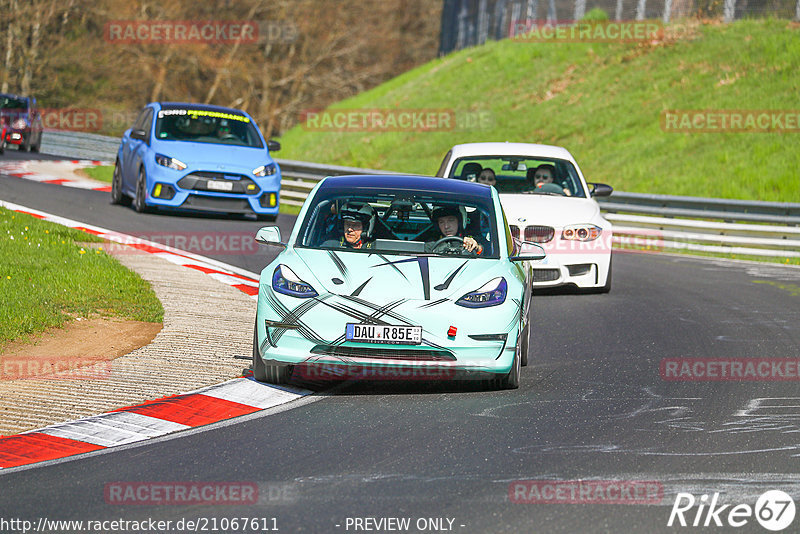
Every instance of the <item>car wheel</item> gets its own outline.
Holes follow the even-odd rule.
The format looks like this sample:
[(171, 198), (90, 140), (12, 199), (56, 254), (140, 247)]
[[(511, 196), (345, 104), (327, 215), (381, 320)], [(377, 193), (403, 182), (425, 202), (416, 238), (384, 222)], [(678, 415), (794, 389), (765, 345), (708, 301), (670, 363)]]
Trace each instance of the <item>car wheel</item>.
[(254, 326), (253, 357), (252, 366), (253, 376), (256, 381), (276, 384), (284, 384), (288, 382), (292, 373), (293, 366), (286, 366), (266, 365), (260, 355), (258, 348), (258, 339), (257, 332), (258, 324), (256, 319), (256, 325)]
[[(0, 138), (0, 155), (4, 154), (6, 143), (5, 137), (4, 136), (1, 140)], [(0, 135), (2, 135), (2, 131), (0, 131)]]
[(530, 326), (530, 320), (529, 317), (523, 332), (521, 341), (522, 345), (521, 352), (521, 366), (524, 367), (528, 365), (528, 352), (529, 348)]
[(42, 136), (42, 132), (40, 132), (37, 138), (37, 139), (36, 143), (30, 146), (30, 149), (32, 152), (39, 153), (41, 148)]
[(520, 386), (521, 364), (521, 355), (522, 343), (517, 343), (517, 346), (511, 368), (509, 372), (501, 377), (497, 378), (492, 381), (496, 389), (516, 389)]
[(140, 213), (145, 213), (149, 210), (146, 204), (146, 177), (144, 168), (141, 168), (139, 174), (136, 187), (136, 195), (133, 202), (134, 209)]
[(122, 192), (122, 179), (119, 161), (117, 160), (114, 167), (111, 192), (111, 204), (131, 205), (131, 199)]
[(612, 279), (612, 262), (613, 256), (609, 261), (609, 266), (607, 278), (605, 285), (599, 288), (599, 293), (609, 293), (611, 289)]
[(29, 136), (24, 138), (22, 142), (18, 145), (18, 150), (21, 152), (25, 152), (29, 150), (30, 146), (30, 138)]

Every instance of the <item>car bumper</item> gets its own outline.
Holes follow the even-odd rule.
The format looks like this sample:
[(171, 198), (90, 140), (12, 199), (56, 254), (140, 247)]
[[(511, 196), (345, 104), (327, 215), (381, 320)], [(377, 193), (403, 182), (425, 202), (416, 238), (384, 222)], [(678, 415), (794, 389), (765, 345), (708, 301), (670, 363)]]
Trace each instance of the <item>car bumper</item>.
[[(443, 307), (457, 308), (452, 303), (426, 308), (420, 306), (431, 302), (410, 300), (391, 309), (391, 313), (381, 314), (381, 303), (362, 303), (343, 295), (333, 295), (304, 299), (282, 296), (261, 285), (256, 323), (259, 354), (267, 365), (300, 365), (301, 376), (308, 378), (322, 377), (320, 373), (336, 373), (337, 368), (344, 377), (361, 377), (365, 379), (461, 379), (486, 378), (508, 373), (511, 368), (519, 336), (520, 310), (516, 305), (500, 306), (477, 310), (461, 310), (462, 320), (452, 310)], [(362, 322), (354, 317), (372, 316), (373, 320), (400, 325), (419, 325), (423, 326), (422, 345), (405, 345), (352, 342), (344, 339), (346, 324)], [(456, 328), (456, 336), (446, 335), (451, 325)], [(414, 317), (406, 323), (403, 317)]]
[[(198, 169), (178, 171), (154, 165), (148, 172), (148, 189), (146, 202), (148, 206), (163, 208), (207, 212), (267, 215), (277, 215), (279, 211), (281, 177), (280, 173), (270, 176), (252, 179), (259, 188), (254, 194), (219, 192), (184, 188), (177, 184), (181, 179), (190, 174), (201, 172), (217, 172)], [(230, 174), (247, 175), (245, 170), (231, 170)], [(171, 197), (167, 185), (173, 193)]]
[(582, 288), (593, 288), (605, 286), (609, 270), (611, 255), (610, 251), (599, 254), (561, 254), (550, 252), (544, 260), (527, 263), (532, 271), (533, 287), (552, 287), (568, 285), (572, 285)]

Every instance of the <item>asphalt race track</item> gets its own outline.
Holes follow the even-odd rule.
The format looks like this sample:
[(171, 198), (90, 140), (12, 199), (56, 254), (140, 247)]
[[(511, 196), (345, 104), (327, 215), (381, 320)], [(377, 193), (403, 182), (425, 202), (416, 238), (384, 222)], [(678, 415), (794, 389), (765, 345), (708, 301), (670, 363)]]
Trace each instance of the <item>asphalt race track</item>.
[[(800, 390), (795, 381), (666, 381), (659, 372), (664, 358), (800, 358), (800, 268), (629, 252), (614, 255), (614, 287), (609, 295), (576, 295), (565, 292), (534, 296), (531, 351), (519, 391), (486, 392), (468, 384), (359, 383), (322, 393), (319, 401), (228, 422), (46, 466), (0, 473), (0, 517), (96, 520), (266, 518), (282, 532), (356, 532), (355, 518), (410, 518), (410, 532), (451, 530), (457, 532), (664, 532), (678, 493), (720, 495), (720, 503), (753, 505), (766, 490), (782, 490), (797, 500), (800, 492)], [(109, 205), (109, 194), (38, 183), (0, 175), (0, 199), (130, 234), (200, 232), (253, 233), (264, 224), (252, 220), (136, 213), (130, 208)], [(106, 502), (107, 485), (118, 482), (174, 482), (179, 481), (255, 482), (260, 489), (256, 505), (119, 505)], [(663, 492), (654, 503), (588, 504), (514, 502), (509, 493), (516, 480), (571, 481), (580, 479), (651, 482)], [(254, 254), (207, 254), (217, 259), (258, 273), (275, 252)], [(282, 214), (278, 220), (283, 236), (288, 235), (294, 218)], [(738, 532), (765, 532), (753, 516)], [(46, 156), (19, 154), (10, 149), (3, 159)], [(686, 514), (687, 521), (694, 521), (696, 507)], [(416, 522), (441, 517), (444, 522)]]

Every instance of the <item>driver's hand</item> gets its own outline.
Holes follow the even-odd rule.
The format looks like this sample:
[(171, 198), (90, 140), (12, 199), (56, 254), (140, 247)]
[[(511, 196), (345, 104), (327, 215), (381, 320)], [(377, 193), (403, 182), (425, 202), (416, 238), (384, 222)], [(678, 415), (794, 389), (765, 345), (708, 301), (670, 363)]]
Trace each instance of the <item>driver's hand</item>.
[(464, 237), (463, 247), (469, 252), (475, 252), (479, 254), (482, 252), (482, 246), (480, 246), (474, 238), (470, 237)]

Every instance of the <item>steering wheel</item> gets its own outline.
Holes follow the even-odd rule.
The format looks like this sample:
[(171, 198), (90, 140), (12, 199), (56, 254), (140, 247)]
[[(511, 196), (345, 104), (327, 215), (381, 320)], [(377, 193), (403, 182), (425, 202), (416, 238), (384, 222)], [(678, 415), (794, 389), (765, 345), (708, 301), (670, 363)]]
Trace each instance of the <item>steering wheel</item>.
[(461, 247), (454, 247), (452, 244), (448, 247), (443, 247), (442, 253), (460, 253), (463, 248), (464, 238), (457, 236), (448, 236), (440, 239), (435, 242), (432, 247), (432, 251), (436, 252), (439, 247), (449, 242), (456, 242), (460, 243)]

